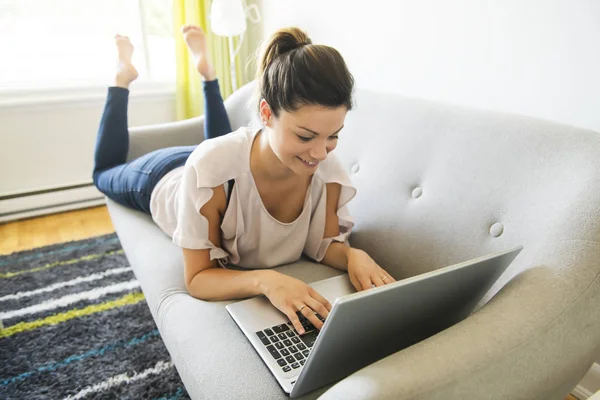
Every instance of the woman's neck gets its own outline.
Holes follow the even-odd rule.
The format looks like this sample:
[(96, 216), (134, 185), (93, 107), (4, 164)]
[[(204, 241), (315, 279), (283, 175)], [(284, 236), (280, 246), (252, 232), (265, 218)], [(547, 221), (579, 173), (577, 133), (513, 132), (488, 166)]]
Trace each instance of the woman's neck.
[(268, 137), (263, 129), (257, 134), (253, 142), (250, 154), (250, 165), (251, 171), (255, 177), (272, 181), (285, 181), (296, 178), (299, 178), (293, 171), (282, 163), (272, 149), (269, 143)]

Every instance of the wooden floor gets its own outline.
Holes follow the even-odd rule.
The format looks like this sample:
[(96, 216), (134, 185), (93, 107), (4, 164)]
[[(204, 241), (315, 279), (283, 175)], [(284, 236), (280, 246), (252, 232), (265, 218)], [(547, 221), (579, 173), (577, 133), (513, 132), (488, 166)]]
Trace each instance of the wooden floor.
[[(105, 206), (56, 214), (19, 221), (0, 224), (0, 256), (14, 252), (69, 241), (82, 239), (114, 232), (114, 229)], [(564, 400), (578, 400), (571, 395)]]
[(5, 255), (16, 251), (20, 251), (53, 244), (82, 239), (114, 232), (114, 229), (105, 206), (91, 208), (56, 214), (0, 224), (0, 255)]

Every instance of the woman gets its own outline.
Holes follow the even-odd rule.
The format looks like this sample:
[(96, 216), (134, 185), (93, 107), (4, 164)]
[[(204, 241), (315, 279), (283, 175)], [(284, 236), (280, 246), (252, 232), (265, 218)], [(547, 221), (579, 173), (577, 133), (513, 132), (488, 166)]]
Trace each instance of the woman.
[[(351, 282), (358, 291), (393, 282), (393, 278), (363, 251), (351, 248), (346, 242), (353, 226), (345, 206), (357, 193), (340, 163), (330, 152), (334, 150), (347, 113), (352, 107), (353, 78), (340, 54), (331, 47), (313, 44), (304, 32), (296, 28), (282, 29), (273, 34), (260, 55), (257, 77), (260, 94), (258, 110), (263, 127), (259, 129), (244, 128), (231, 132), (216, 78), (206, 50), (204, 34), (199, 27), (187, 25), (182, 28), (182, 33), (204, 83), (205, 105), (205, 140), (199, 146), (159, 149), (126, 164), (128, 145), (127, 114), (128, 86), (138, 75), (131, 62), (133, 47), (128, 38), (117, 35), (116, 41), (119, 57), (119, 66), (114, 85), (110, 88), (97, 139), (93, 177), (99, 190), (118, 203), (149, 213), (157, 224), (183, 250), (186, 287), (192, 296), (205, 300), (222, 300), (248, 297), (263, 294), (288, 317), (300, 335), (304, 332), (297, 313), (301, 313), (319, 330), (323, 324), (317, 315), (327, 319), (332, 304), (303, 282), (269, 268), (298, 260), (303, 253), (316, 261), (348, 272)], [(236, 265), (243, 270), (225, 269), (228, 264)]]

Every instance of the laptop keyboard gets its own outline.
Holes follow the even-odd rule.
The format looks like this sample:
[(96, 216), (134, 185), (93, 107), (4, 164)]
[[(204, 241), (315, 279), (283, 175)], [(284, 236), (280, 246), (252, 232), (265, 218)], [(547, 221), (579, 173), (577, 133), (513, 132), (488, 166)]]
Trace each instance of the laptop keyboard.
[[(283, 372), (288, 372), (293, 369), (297, 369), (304, 365), (307, 358), (315, 342), (319, 332), (310, 321), (298, 312), (297, 314), (306, 333), (303, 335), (298, 335), (290, 322), (278, 325), (256, 332), (256, 334), (263, 344), (279, 365)], [(324, 319), (319, 315), (316, 315), (323, 323)]]

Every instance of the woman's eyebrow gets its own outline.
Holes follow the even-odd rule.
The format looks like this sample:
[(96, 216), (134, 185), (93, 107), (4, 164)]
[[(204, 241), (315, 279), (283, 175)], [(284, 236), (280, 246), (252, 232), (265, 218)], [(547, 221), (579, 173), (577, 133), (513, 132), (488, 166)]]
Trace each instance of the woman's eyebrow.
[[(296, 126), (299, 128), (307, 131), (311, 133), (316, 136), (320, 136), (318, 135), (320, 134), (307, 128), (300, 126)], [(336, 134), (340, 132), (344, 127), (344, 125), (337, 130), (337, 131), (330, 135), (329, 136), (335, 135)]]

